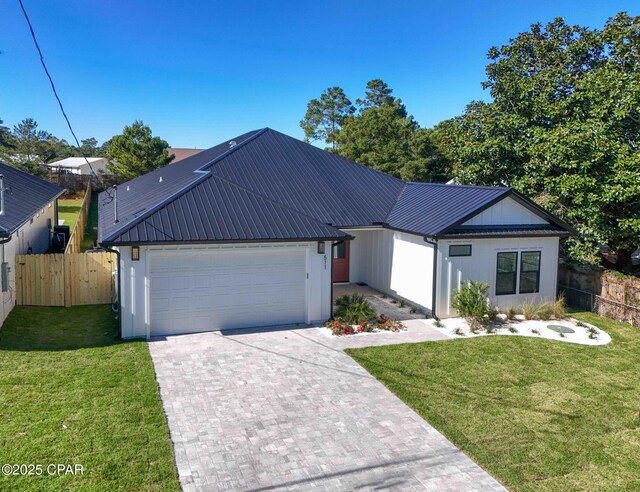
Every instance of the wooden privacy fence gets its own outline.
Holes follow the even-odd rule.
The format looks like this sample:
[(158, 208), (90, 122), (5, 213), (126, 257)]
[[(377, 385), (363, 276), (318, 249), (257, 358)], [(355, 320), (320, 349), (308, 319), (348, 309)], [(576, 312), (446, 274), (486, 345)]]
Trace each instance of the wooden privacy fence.
[(115, 296), (115, 284), (114, 275), (117, 265), (116, 254), (109, 252), (92, 253), (47, 254), (35, 255), (17, 255), (15, 271), (16, 301), (18, 305), (57, 306), (70, 306), (90, 304), (102, 304), (113, 303)]
[(91, 182), (89, 182), (87, 186), (85, 196), (84, 196), (79, 215), (74, 226), (65, 250), (65, 253), (81, 253), (81, 246), (84, 236), (87, 219), (92, 196)]

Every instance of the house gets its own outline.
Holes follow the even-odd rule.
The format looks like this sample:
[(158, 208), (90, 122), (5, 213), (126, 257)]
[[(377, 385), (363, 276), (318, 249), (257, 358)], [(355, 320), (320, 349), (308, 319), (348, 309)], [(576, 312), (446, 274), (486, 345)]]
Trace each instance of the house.
[(48, 182), (4, 164), (0, 163), (0, 243), (1, 254), (0, 269), (0, 280), (2, 300), (0, 304), (0, 325), (15, 305), (15, 255), (44, 253), (48, 250), (53, 229), (57, 221), (57, 211), (56, 200), (65, 190)]
[(51, 172), (62, 174), (89, 175), (96, 173), (106, 174), (109, 172), (107, 168), (108, 161), (106, 158), (92, 157), (70, 157), (54, 162), (48, 163), (47, 166)]
[(175, 163), (192, 156), (197, 154), (203, 151), (205, 149), (185, 148), (167, 148), (169, 156), (174, 155), (174, 159), (170, 163)]
[(99, 242), (106, 247), (117, 248), (120, 254), (122, 328), (124, 337), (145, 337), (180, 333), (296, 323), (320, 324), (332, 316), (332, 282), (357, 282), (402, 299), (426, 313), (440, 317), (454, 316), (450, 293), (466, 278), (490, 283), (491, 301), (503, 307), (530, 299), (555, 299), (559, 239), (573, 232), (568, 226), (510, 188), (417, 183), (407, 183), (267, 128), (254, 131), (123, 184), (100, 198)]

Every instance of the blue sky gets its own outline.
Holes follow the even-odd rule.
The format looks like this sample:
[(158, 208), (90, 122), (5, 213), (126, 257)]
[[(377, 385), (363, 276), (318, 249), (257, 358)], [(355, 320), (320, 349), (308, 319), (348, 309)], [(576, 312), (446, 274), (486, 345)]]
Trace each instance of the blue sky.
[[(468, 101), (489, 97), (479, 86), (484, 79), (487, 52), (490, 46), (503, 44), (535, 22), (547, 22), (560, 15), (570, 23), (600, 28), (609, 17), (622, 10), (638, 16), (640, 7), (637, 1), (567, 0), (543, 1), (274, 1), (58, 0), (24, 0), (46, 60), (79, 138), (96, 137), (100, 142), (122, 131), (122, 126), (140, 118), (174, 147), (208, 147), (249, 130), (268, 126), (301, 139), (302, 133), (298, 125), (308, 101), (330, 86), (340, 85), (353, 100), (362, 95), (367, 80), (381, 77), (405, 103), (420, 124), (426, 128), (462, 112)], [(17, 0), (0, 1), (0, 116), (9, 127), (26, 117), (34, 117), (43, 129), (72, 141), (43, 72)]]

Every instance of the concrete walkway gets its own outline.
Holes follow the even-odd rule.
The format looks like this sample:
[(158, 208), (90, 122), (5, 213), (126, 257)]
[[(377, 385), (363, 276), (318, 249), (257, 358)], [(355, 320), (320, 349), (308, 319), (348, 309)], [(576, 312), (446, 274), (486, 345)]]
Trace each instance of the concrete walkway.
[(377, 490), (492, 491), (505, 489), (337, 347), (342, 339), (326, 337), (316, 328), (259, 332), (209, 333), (178, 336), (150, 341), (150, 347), (174, 446), (181, 484), (185, 490), (262, 490), (273, 489), (300, 490)]

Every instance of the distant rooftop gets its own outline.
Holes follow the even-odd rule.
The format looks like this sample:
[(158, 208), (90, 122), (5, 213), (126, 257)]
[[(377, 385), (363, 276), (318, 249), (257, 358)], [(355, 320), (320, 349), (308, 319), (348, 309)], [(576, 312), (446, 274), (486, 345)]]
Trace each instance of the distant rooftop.
[(57, 167), (74, 168), (78, 168), (86, 164), (87, 160), (91, 163), (97, 162), (106, 161), (106, 159), (101, 157), (87, 157), (89, 158), (81, 157), (70, 157), (58, 161), (52, 162), (47, 164), (48, 167)]
[(175, 155), (175, 158), (170, 163), (174, 163), (186, 158), (197, 154), (201, 152), (206, 149), (184, 148), (168, 148), (169, 155)]

